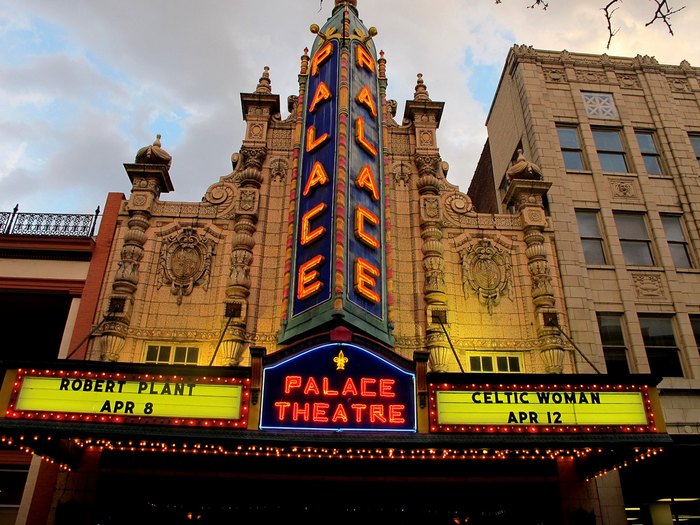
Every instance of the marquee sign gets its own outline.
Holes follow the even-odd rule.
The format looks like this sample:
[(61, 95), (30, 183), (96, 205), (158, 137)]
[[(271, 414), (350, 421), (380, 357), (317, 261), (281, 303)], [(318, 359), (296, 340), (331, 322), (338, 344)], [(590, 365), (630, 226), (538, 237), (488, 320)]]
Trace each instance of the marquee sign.
[(366, 349), (353, 344), (341, 343), (329, 343), (302, 352), (277, 364), (263, 368), (263, 378), (260, 428), (264, 430), (279, 429), (289, 430), (362, 431), (395, 431), (416, 432), (415, 373), (407, 371)]
[(18, 419), (128, 423), (164, 424), (198, 426), (245, 427), (247, 423), (249, 381), (237, 378), (123, 374), (117, 373), (52, 370), (18, 370), (16, 376), (6, 417)]
[(482, 431), (495, 432), (522, 431), (535, 432), (656, 432), (648, 387), (636, 385), (598, 386), (589, 385), (571, 386), (542, 385), (538, 386), (515, 385), (511, 386), (475, 385), (468, 386), (442, 384), (430, 386), (431, 410), (431, 431), (466, 432)]

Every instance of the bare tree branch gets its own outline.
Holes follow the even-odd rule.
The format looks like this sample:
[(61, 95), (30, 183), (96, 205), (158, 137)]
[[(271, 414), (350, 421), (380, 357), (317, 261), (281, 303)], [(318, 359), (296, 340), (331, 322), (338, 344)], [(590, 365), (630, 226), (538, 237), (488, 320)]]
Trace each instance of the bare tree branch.
[[(668, 0), (653, 0), (656, 4), (656, 9), (653, 17), (649, 22), (645, 24), (648, 27), (658, 20), (662, 20), (668, 29), (670, 34), (674, 36), (670, 21), (671, 16), (685, 9), (685, 5), (679, 8), (674, 8), (668, 5)], [(600, 8), (604, 13), (608, 31), (608, 37), (606, 49), (610, 48), (611, 42), (614, 36), (619, 32), (620, 28), (613, 28), (613, 15), (619, 8), (623, 0), (609, 0), (607, 4)], [(532, 3), (526, 7), (531, 8), (540, 7), (545, 11), (549, 6), (549, 1), (545, 0), (527, 0)], [(501, 4), (504, 0), (494, 0), (496, 4)]]
[[(644, 25), (648, 27), (658, 20), (663, 21), (672, 36), (674, 35), (670, 21), (671, 16), (683, 10), (686, 6), (684, 5), (679, 8), (674, 8), (669, 5), (667, 0), (653, 0), (656, 4), (656, 10), (652, 19)], [(611, 42), (614, 36), (619, 32), (620, 28), (613, 29), (612, 16), (619, 8), (617, 4), (621, 4), (623, 0), (610, 0), (602, 9), (605, 17), (608, 31), (608, 37), (606, 49), (610, 48)], [(540, 7), (546, 11), (549, 6), (549, 2), (545, 0), (534, 0), (532, 4), (526, 7), (531, 8)], [(320, 0), (319, 12), (323, 5), (323, 0)], [(501, 4), (503, 0), (495, 0), (495, 4)]]
[(612, 0), (602, 9), (604, 12), (607, 24), (608, 31), (608, 35), (609, 33), (606, 49), (610, 48), (612, 38), (616, 35), (620, 28), (613, 30), (612, 25), (612, 17), (614, 13), (619, 7), (612, 7), (621, 0)]
[(670, 34), (674, 35), (671, 25), (669, 20), (671, 15), (675, 14), (682, 10), (686, 7), (685, 5), (677, 9), (672, 8), (668, 5), (667, 0), (654, 0), (657, 4), (657, 8), (653, 19), (644, 25), (647, 27), (654, 23), (655, 21), (660, 19), (664, 22), (668, 29)]

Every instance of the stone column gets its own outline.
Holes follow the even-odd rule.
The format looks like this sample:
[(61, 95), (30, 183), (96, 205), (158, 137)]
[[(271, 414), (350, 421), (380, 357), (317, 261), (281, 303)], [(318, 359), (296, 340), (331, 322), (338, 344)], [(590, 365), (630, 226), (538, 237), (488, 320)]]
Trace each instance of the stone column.
[(547, 224), (543, 199), (552, 183), (543, 181), (538, 166), (525, 160), (520, 151), (520, 156), (507, 172), (509, 186), (504, 201), (508, 207), (514, 207), (520, 216), (524, 233), (529, 272), (531, 277), (531, 294), (535, 310), (537, 335), (539, 340), (540, 352), (547, 373), (562, 373), (565, 353), (559, 323), (544, 239), (544, 231)]
[(251, 287), (250, 268), (253, 260), (254, 236), (258, 219), (259, 189), (262, 183), (262, 164), (266, 154), (266, 148), (250, 148), (244, 146), (241, 151), (243, 159), (243, 169), (240, 176), (240, 184), (234, 219), (234, 236), (230, 270), (226, 293), (225, 313), (229, 329), (224, 342), (226, 365), (239, 365), (243, 354), (247, 313), (247, 302)]
[(222, 322), (222, 329), (227, 329), (223, 342), (225, 365), (239, 365), (242, 359), (246, 341), (247, 309), (251, 286), (250, 270), (254, 257), (253, 252), (259, 211), (260, 189), (263, 183), (263, 164), (267, 155), (267, 140), (270, 121), (280, 110), (279, 96), (272, 94), (269, 68), (265, 67), (254, 92), (241, 94), (243, 115), (247, 125), (246, 133), (241, 150), (242, 168), (237, 178), (238, 186), (234, 204), (233, 241), (230, 263), (230, 272), (226, 289), (225, 308), (225, 318)]
[(415, 161), (419, 174), (417, 186), (420, 201), (420, 223), (422, 243), (424, 279), (424, 288), (423, 293), (426, 306), (426, 345), (430, 354), (429, 363), (432, 371), (447, 371), (449, 367), (448, 362), (451, 354), (443, 326), (447, 324), (447, 295), (445, 291), (443, 237), (440, 204), (441, 185), (444, 181), (444, 176), (441, 170), (441, 161), (436, 141), (436, 131), (440, 122), (444, 103), (431, 101), (422, 74), (418, 73), (413, 100), (406, 103), (405, 117), (411, 121), (415, 137)]
[(152, 146), (143, 147), (137, 152), (135, 163), (124, 165), (132, 184), (131, 195), (124, 208), (128, 216), (127, 224), (128, 229), (124, 235), (117, 271), (113, 282), (100, 339), (101, 347), (101, 359), (108, 361), (118, 361), (125, 342), (125, 338), (129, 327), (134, 299), (139, 280), (139, 268), (143, 254), (153, 208), (161, 194), (174, 190), (169, 174), (172, 157), (161, 148), (160, 135), (158, 135)]

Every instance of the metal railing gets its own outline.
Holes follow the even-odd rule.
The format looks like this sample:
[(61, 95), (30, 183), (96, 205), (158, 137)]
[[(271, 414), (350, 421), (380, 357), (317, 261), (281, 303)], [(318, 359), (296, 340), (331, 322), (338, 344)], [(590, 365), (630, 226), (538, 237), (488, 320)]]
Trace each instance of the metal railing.
[(93, 214), (66, 214), (30, 213), (18, 212), (20, 206), (16, 205), (12, 212), (0, 212), (0, 234), (9, 235), (74, 237), (92, 237), (95, 232), (99, 216), (100, 209), (99, 205)]

